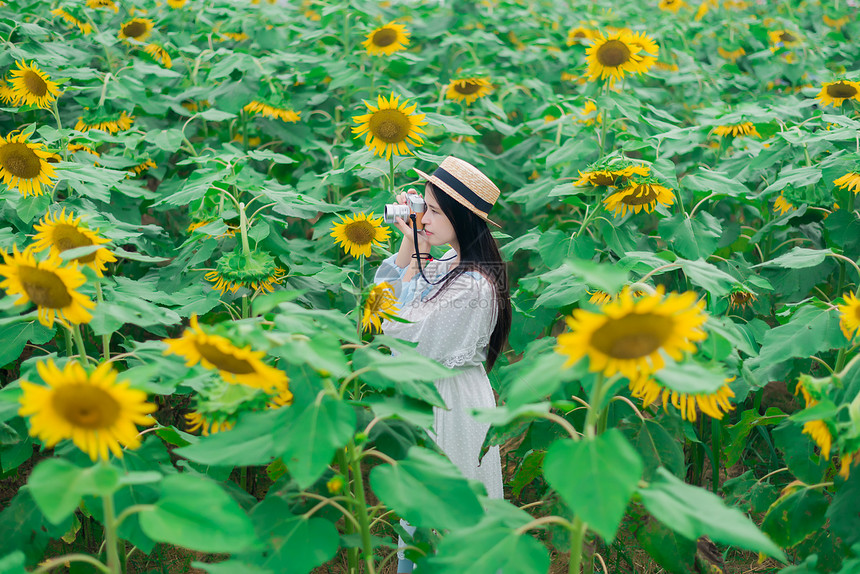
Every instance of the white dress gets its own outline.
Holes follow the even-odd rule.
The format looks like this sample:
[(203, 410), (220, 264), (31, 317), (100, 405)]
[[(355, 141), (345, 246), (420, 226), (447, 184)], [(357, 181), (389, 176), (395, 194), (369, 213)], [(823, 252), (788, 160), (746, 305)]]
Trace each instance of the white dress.
[[(480, 273), (471, 271), (463, 273), (434, 300), (428, 301), (442, 286), (428, 284), (419, 272), (405, 283), (402, 278), (407, 268), (400, 268), (395, 264), (396, 254), (384, 260), (375, 274), (375, 283), (388, 282), (394, 288), (399, 316), (413, 323), (383, 321), (382, 327), (385, 334), (401, 339), (418, 343), (416, 350), (423, 355), (459, 372), (455, 375), (434, 382), (448, 409), (434, 408), (434, 432), (430, 435), (465, 477), (483, 482), (490, 498), (503, 498), (503, 490), (499, 446), (494, 446), (479, 460), (481, 449), (490, 425), (478, 422), (469, 415), (470, 408), (495, 408), (495, 398), (483, 364), (497, 317), (494, 286)], [(435, 282), (442, 278), (450, 267), (456, 252), (452, 249), (442, 257), (451, 261), (429, 261), (423, 269), (427, 279)]]

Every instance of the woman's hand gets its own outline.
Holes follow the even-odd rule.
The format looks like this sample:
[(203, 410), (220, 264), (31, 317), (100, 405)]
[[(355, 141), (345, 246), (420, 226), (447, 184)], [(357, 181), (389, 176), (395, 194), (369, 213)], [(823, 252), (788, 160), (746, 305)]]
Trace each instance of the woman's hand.
[[(414, 254), (415, 250), (414, 245), (414, 233), (411, 224), (411, 218), (409, 221), (409, 226), (403, 218), (399, 217), (395, 219), (395, 226), (400, 230), (403, 235), (403, 242), (401, 245), (401, 252), (404, 247), (408, 249), (410, 254)], [(423, 230), (418, 230), (418, 249), (420, 253), (429, 253), (431, 246)], [(395, 197), (399, 205), (407, 205), (406, 192), (402, 192)]]

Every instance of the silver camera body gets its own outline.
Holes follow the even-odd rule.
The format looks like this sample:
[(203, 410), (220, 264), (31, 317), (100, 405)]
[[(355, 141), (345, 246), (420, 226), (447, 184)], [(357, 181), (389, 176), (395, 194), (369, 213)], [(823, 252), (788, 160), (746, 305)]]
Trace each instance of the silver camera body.
[(384, 207), (383, 221), (387, 224), (392, 224), (396, 223), (396, 217), (402, 217), (408, 224), (410, 221), (410, 214), (414, 212), (418, 223), (418, 228), (422, 229), (421, 218), (426, 209), (426, 204), (423, 198), (416, 193), (407, 193), (406, 199), (407, 203), (405, 205), (397, 204), (386, 204)]

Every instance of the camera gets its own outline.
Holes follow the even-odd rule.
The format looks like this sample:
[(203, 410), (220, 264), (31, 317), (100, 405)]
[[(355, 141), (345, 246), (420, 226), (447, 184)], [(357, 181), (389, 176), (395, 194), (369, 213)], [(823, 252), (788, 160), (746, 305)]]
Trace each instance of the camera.
[(386, 224), (394, 224), (397, 217), (402, 217), (411, 228), (411, 224), (410, 213), (416, 213), (416, 227), (418, 230), (423, 229), (422, 219), (423, 215), (426, 210), (426, 204), (423, 198), (416, 192), (410, 189), (407, 193), (405, 205), (397, 204), (386, 204), (384, 207), (383, 219)]

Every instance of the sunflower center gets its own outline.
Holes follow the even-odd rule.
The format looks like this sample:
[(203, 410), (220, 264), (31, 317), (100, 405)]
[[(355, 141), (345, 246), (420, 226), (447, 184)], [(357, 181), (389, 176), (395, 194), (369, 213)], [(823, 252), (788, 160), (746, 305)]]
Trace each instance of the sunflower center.
[(359, 220), (348, 224), (344, 230), (346, 237), (351, 243), (361, 246), (370, 244), (376, 236), (376, 230), (372, 223), (366, 220)]
[(591, 183), (597, 186), (611, 186), (615, 184), (615, 176), (608, 173), (597, 173), (590, 176)]
[(459, 93), (465, 95), (470, 95), (474, 93), (478, 92), (481, 86), (475, 82), (466, 81), (464, 82), (458, 82), (455, 86), (455, 90)]
[(369, 122), (370, 130), (373, 135), (386, 143), (399, 143), (405, 140), (409, 134), (410, 122), (407, 115), (396, 109), (384, 109), (376, 112), (372, 115)]
[(122, 30), (123, 34), (127, 37), (136, 38), (142, 35), (146, 32), (146, 24), (141, 22), (132, 22), (123, 26)]
[(785, 43), (793, 42), (796, 41), (796, 37), (792, 34), (788, 32), (782, 32), (780, 36), (780, 40)]
[(661, 347), (673, 331), (674, 323), (669, 317), (651, 314), (629, 314), (617, 319), (611, 319), (604, 325), (595, 331), (591, 341), (595, 348), (612, 358), (623, 359), (632, 359), (646, 357)]
[(35, 179), (41, 172), (41, 165), (39, 157), (26, 144), (18, 142), (10, 142), (0, 147), (0, 167), (9, 172), (14, 176), (24, 179)]
[(597, 59), (603, 66), (610, 67), (618, 67), (628, 62), (631, 57), (631, 52), (627, 45), (622, 41), (613, 39), (606, 42), (597, 49)]
[(23, 265), (19, 267), (20, 280), (24, 290), (31, 301), (41, 307), (57, 309), (66, 307), (72, 303), (72, 298), (65, 284), (55, 272)]
[(215, 346), (207, 343), (197, 341), (195, 346), (200, 355), (219, 369), (234, 374), (250, 374), (255, 372), (254, 367), (247, 361), (223, 352)]
[(858, 91), (855, 87), (850, 84), (839, 82), (827, 86), (827, 95), (833, 98), (852, 98), (857, 95)]
[(24, 84), (30, 93), (39, 97), (43, 96), (47, 93), (48, 85), (37, 73), (31, 70), (27, 70), (22, 77)]
[(52, 404), (55, 410), (70, 424), (75, 427), (91, 430), (108, 430), (120, 416), (121, 406), (111, 394), (102, 388), (91, 385), (78, 383), (63, 386), (55, 390), (52, 399)]
[(656, 191), (649, 186), (645, 185), (641, 185), (636, 187), (633, 193), (624, 197), (621, 201), (628, 205), (642, 205), (651, 203), (658, 199)]
[(372, 39), (372, 43), (378, 47), (386, 47), (394, 43), (397, 39), (398, 35), (396, 30), (389, 28), (383, 28), (374, 33)]
[[(52, 237), (52, 241), (55, 247), (61, 252), (71, 249), (93, 245), (92, 240), (78, 230), (75, 226), (67, 224), (59, 224), (54, 227)], [(84, 263), (89, 263), (95, 260), (96, 256), (96, 251), (90, 254), (75, 258), (74, 260)]]

